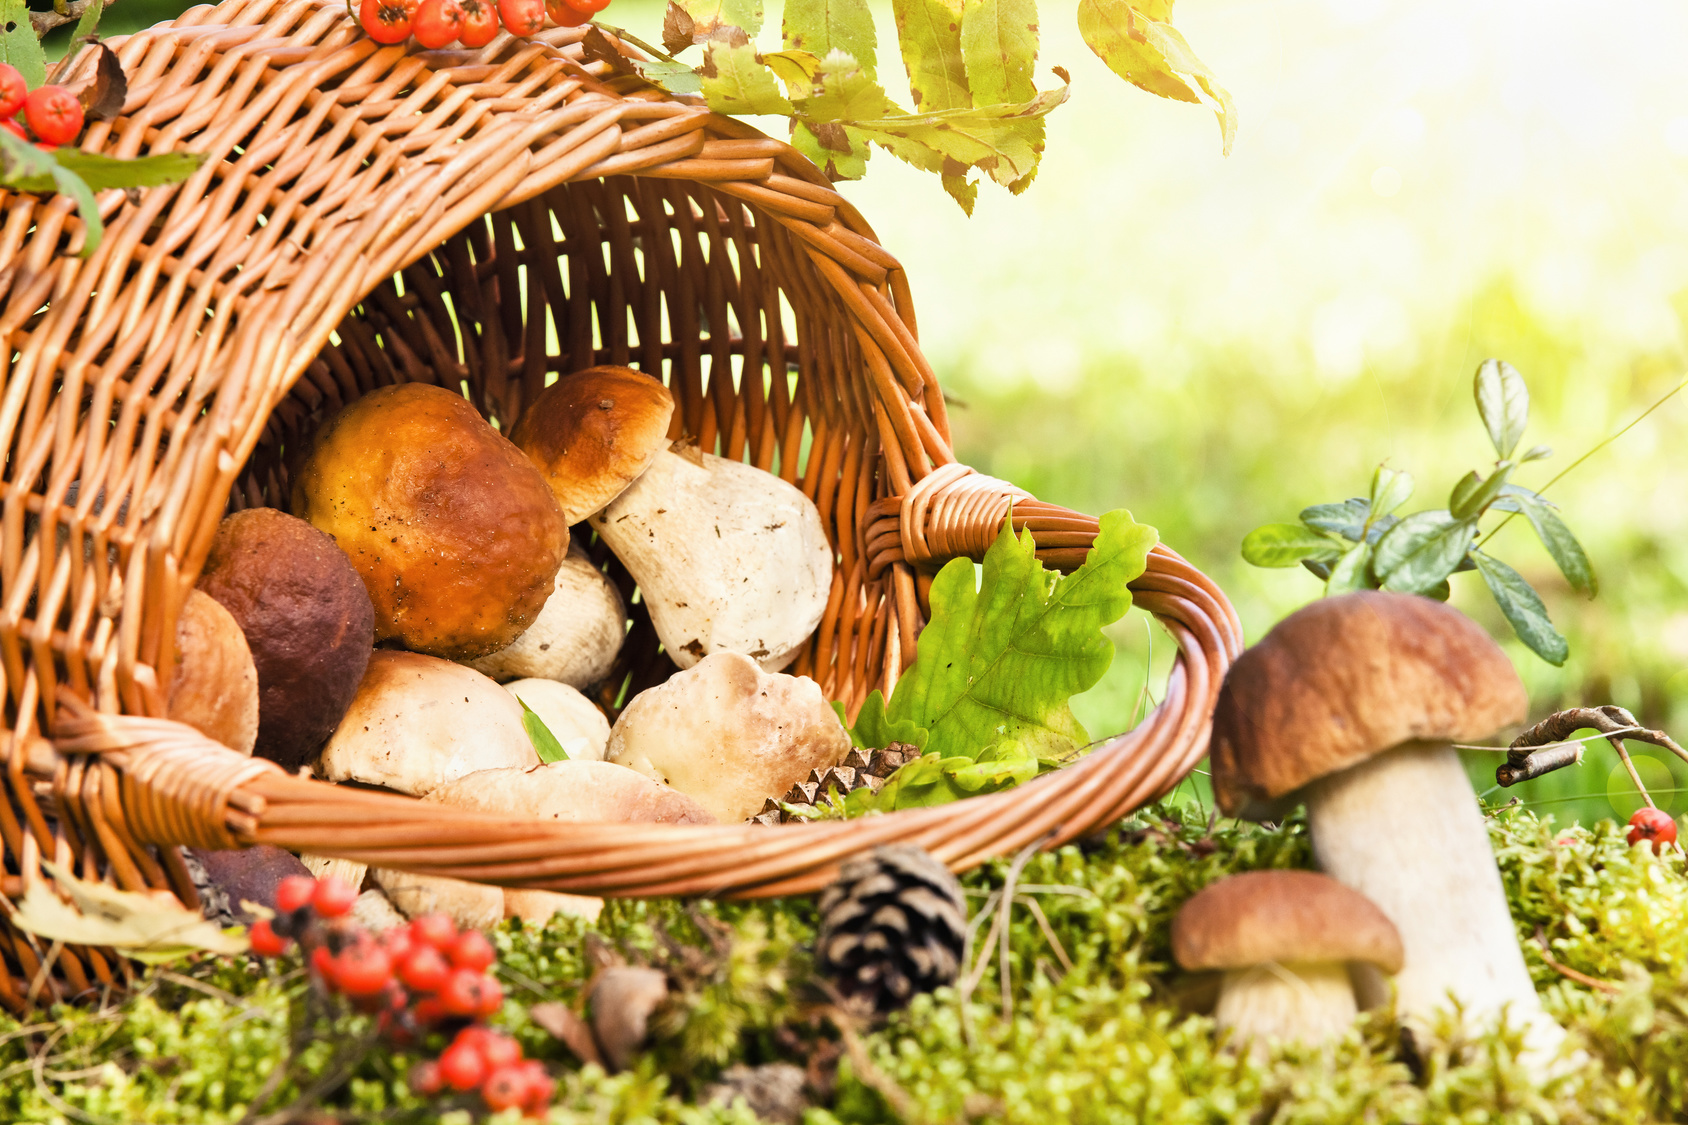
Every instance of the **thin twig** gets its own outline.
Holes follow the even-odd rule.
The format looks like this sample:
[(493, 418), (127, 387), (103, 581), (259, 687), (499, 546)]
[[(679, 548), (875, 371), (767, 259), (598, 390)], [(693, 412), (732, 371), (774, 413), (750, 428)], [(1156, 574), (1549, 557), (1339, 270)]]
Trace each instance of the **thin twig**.
[(1552, 954), (1543, 927), (1536, 927), (1536, 939), (1541, 948), (1541, 954), (1545, 963), (1563, 976), (1577, 983), (1614, 995), (1622, 991), (1621, 987), (1610, 982), (1598, 979), (1571, 968), (1557, 961)]
[(884, 1098), (896, 1115), (904, 1121), (918, 1123), (924, 1120), (911, 1096), (874, 1064), (854, 1029), (852, 1021), (848, 1014), (834, 1008), (828, 1012), (830, 1020), (837, 1027), (857, 1078)]
[(1063, 966), (1064, 972), (1070, 973), (1074, 967), (1062, 944), (1059, 940), (1041, 907), (1034, 897), (1022, 893), (1016, 896), (1016, 901), (1027, 907), (1032, 913), (1045, 937)]
[(1012, 1022), (1013, 1003), (1012, 999), (1010, 959), (1011, 945), (1011, 928), (1010, 919), (1018, 877), (1026, 864), (1054, 834), (1053, 830), (1024, 848), (1011, 864), (1003, 889), (1002, 899), (999, 905), (1001, 919), (1000, 942), (1000, 962), (999, 985), (1001, 992), (1002, 1018), (1005, 1023)]

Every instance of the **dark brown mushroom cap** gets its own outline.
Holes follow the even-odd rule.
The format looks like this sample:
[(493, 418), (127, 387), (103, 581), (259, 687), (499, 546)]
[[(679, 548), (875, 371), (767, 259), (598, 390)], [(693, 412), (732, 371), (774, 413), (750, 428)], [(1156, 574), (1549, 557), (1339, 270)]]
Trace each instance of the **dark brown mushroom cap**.
[(332, 538), (305, 521), (275, 509), (259, 508), (235, 513), (221, 522), (197, 586), (227, 609), (243, 630), (257, 671), (259, 714), (255, 753), (293, 771), (303, 764), (334, 730), (356, 694), (372, 653), (374, 621), (370, 597), (357, 571)]
[(1213, 786), (1220, 809), (1227, 815), (1269, 820), (1283, 815), (1289, 796), (1309, 783), (1409, 741), (1471, 741), (1524, 719), (1528, 702), (1524, 688), (1508, 658), (1481, 627), (1448, 605), (1417, 595), (1364, 591), (1316, 601), (1284, 619), (1264, 639), (1241, 655), (1227, 676), (1217, 704), (1210, 747)]
[(540, 393), (522, 414), (510, 438), (541, 470), (571, 526), (603, 509), (648, 467), (656, 455), (668, 445), (667, 432), (675, 402), (662, 382), (634, 369), (616, 366), (597, 366), (567, 375)]
[(1179, 965), (1189, 971), (1239, 969), (1261, 964), (1356, 962), (1372, 963), (1389, 975), (1399, 971), (1404, 960), (1401, 939), (1395, 925), (1365, 896), (1324, 875), (1309, 871), (1274, 870), (1243, 873), (1214, 882), (1186, 902), (1172, 923), (1173, 953)]

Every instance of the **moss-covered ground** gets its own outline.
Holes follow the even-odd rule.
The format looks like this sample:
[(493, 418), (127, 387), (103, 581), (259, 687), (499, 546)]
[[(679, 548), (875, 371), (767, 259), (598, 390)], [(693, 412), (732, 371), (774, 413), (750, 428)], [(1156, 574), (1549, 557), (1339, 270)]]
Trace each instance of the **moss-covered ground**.
[[(1520, 810), (1494, 815), (1491, 833), (1529, 965), (1547, 1008), (1575, 1033), (1583, 1060), (1544, 1086), (1515, 1067), (1505, 1033), (1466, 1038), (1451, 1020), (1408, 1066), (1385, 1013), (1371, 1015), (1334, 1049), (1281, 1051), (1260, 1062), (1222, 1050), (1209, 1019), (1190, 1012), (1193, 988), (1170, 967), (1168, 928), (1178, 906), (1204, 884), (1234, 871), (1307, 864), (1305, 831), (1210, 824), (1188, 807), (1152, 810), (1101, 839), (973, 872), (964, 881), (978, 917), (974, 978), (925, 998), (881, 1026), (858, 1026), (842, 1041), (805, 952), (815, 926), (812, 899), (747, 904), (611, 903), (595, 927), (561, 917), (544, 930), (512, 927), (497, 935), (508, 1000), (498, 1020), (563, 1077), (551, 1122), (753, 1122), (745, 1106), (702, 1105), (705, 1088), (731, 1063), (795, 1062), (833, 1085), (804, 1123), (919, 1121), (1093, 1122), (1688, 1122), (1688, 879), (1681, 857), (1628, 847), (1617, 825), (1563, 829)], [(206, 960), (151, 972), (142, 991), (103, 1006), (62, 1007), (29, 1021), (0, 1020), (0, 1122), (469, 1121), (467, 1110), (417, 1100), (402, 1081), (411, 1056), (362, 1046), (368, 1021), (355, 1015), (307, 1024), (306, 983), (295, 961)], [(578, 1061), (529, 1019), (529, 1006), (544, 999), (575, 1003), (589, 966), (608, 952), (669, 964), (687, 984), (655, 1020), (655, 1042), (632, 1071), (612, 1076)], [(1008, 944), (985, 939), (1011, 874), (1015, 883)], [(291, 1019), (302, 1047), (261, 1111), (251, 1104), (288, 1055)]]

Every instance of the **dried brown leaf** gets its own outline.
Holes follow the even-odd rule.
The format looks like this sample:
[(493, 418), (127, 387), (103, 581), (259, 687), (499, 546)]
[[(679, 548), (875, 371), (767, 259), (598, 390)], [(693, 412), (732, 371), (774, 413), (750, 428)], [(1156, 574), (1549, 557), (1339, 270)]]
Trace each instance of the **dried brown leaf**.
[(109, 120), (120, 113), (127, 99), (128, 87), (126, 76), (116, 54), (103, 43), (96, 41), (91, 45), (97, 56), (94, 78), (78, 92), (78, 99), (83, 108), (85, 117), (90, 120)]
[(562, 1042), (584, 1063), (589, 1063), (604, 1067), (604, 1062), (590, 1028), (584, 1020), (570, 1008), (560, 1002), (544, 1002), (530, 1007), (529, 1014), (533, 1021), (555, 1038)]

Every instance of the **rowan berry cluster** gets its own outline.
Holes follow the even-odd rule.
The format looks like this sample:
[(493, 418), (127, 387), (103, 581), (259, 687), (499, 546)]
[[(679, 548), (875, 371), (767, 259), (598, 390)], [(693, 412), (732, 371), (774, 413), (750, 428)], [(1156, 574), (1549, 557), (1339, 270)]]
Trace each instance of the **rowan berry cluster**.
[(585, 23), (608, 6), (611, 0), (361, 0), (357, 18), (369, 37), (382, 44), (399, 44), (412, 37), (425, 49), (441, 49), (456, 43), (475, 50), (491, 42), (502, 27), (517, 37), (527, 38), (544, 28), (547, 18), (557, 26), (570, 27)]
[[(81, 132), (84, 122), (84, 111), (75, 94), (63, 87), (46, 84), (30, 92), (21, 73), (12, 65), (0, 63), (0, 127), (27, 141), (31, 136), (45, 149), (74, 141)], [(16, 118), (21, 109), (28, 129)]]
[(278, 957), (297, 941), (316, 979), (327, 992), (344, 996), (360, 1011), (376, 1014), (381, 1033), (397, 1046), (422, 1045), (435, 1033), (452, 1037), (437, 1060), (426, 1060), (413, 1067), (409, 1078), (416, 1092), (431, 1096), (448, 1089), (461, 1092), (477, 1091), (493, 1112), (517, 1106), (531, 1116), (541, 1116), (550, 1104), (556, 1085), (537, 1060), (524, 1060), (520, 1043), (480, 1022), (501, 1008), (504, 990), (489, 973), (497, 954), (488, 939), (476, 930), (460, 931), (446, 915), (425, 915), (374, 936), (348, 918), (358, 892), (341, 880), (289, 876), (277, 886), (275, 918), (257, 921), (248, 932), (253, 953)]

